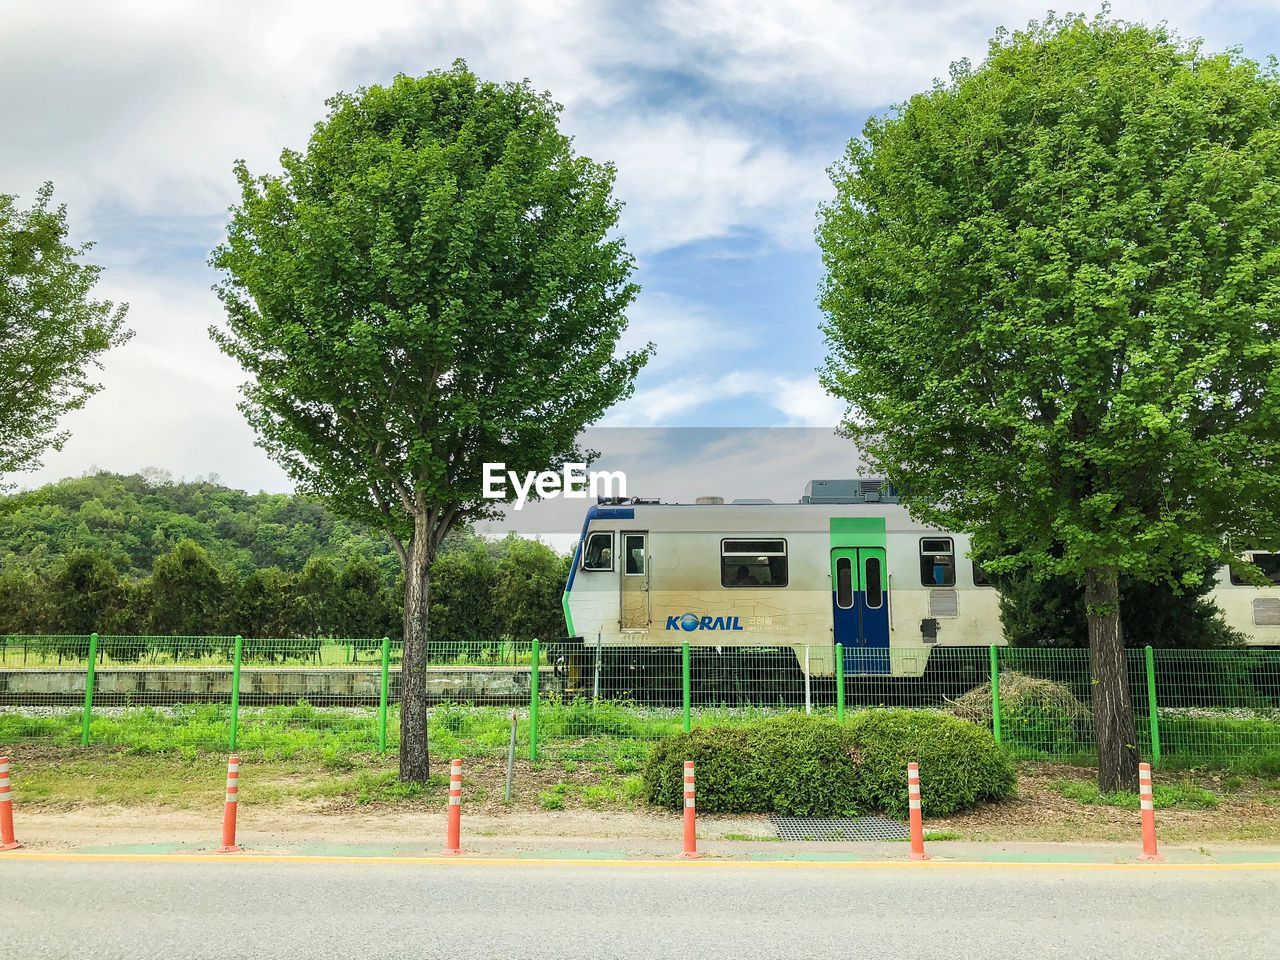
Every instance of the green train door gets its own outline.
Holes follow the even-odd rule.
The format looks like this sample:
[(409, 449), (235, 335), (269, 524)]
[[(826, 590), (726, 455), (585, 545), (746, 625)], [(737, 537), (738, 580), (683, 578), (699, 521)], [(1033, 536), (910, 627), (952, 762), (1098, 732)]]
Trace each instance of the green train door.
[(887, 595), (886, 551), (879, 547), (841, 547), (831, 550), (831, 566), (834, 642), (842, 644), (846, 674), (889, 674), (889, 625)]

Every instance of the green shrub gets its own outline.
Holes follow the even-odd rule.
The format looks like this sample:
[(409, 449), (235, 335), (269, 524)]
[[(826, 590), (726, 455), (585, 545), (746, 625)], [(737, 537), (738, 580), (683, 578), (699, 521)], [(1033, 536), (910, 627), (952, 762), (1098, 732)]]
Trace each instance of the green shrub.
[(865, 806), (901, 818), (907, 815), (906, 765), (913, 760), (920, 765), (921, 805), (924, 816), (945, 816), (981, 803), (1009, 798), (1016, 791), (1016, 778), (1012, 763), (988, 731), (977, 725), (943, 713), (905, 709), (860, 710), (847, 721), (856, 755), (858, 794)]
[(698, 807), (707, 812), (751, 812), (771, 809), (771, 796), (766, 769), (755, 759), (754, 743), (749, 728), (706, 727), (668, 737), (657, 743), (644, 771), (647, 800), (653, 804), (673, 808), (681, 808), (683, 795), (683, 763), (689, 759), (695, 762), (698, 775)]
[(842, 724), (831, 719), (794, 714), (765, 719), (750, 725), (702, 728), (659, 741), (643, 773), (648, 802), (676, 809), (682, 805), (682, 772), (684, 760), (696, 761), (698, 807), (708, 812), (772, 812), (801, 816), (850, 816), (876, 809), (901, 818), (907, 811), (906, 763), (913, 759), (922, 765), (922, 807), (928, 815), (943, 815), (986, 801), (1012, 796), (1016, 783), (1011, 763), (985, 730), (948, 715), (917, 710), (875, 710), (860, 712)]
[(846, 730), (833, 720), (795, 715), (768, 718), (751, 725), (706, 727), (666, 738), (657, 744), (643, 773), (649, 802), (678, 809), (683, 801), (683, 761), (694, 760), (697, 771), (698, 808), (710, 812), (747, 812), (770, 811), (793, 815), (853, 815), (861, 811), (854, 793), (853, 763)]

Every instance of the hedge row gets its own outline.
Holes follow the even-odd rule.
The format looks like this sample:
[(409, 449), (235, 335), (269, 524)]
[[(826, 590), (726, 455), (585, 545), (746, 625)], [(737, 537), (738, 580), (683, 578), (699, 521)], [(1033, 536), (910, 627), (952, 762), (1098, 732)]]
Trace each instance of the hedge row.
[(677, 810), (682, 804), (682, 768), (685, 760), (696, 761), (698, 809), (708, 812), (745, 813), (773, 812), (799, 816), (854, 816), (877, 811), (900, 818), (907, 815), (906, 764), (912, 760), (920, 763), (922, 808), (927, 816), (940, 816), (1014, 795), (1016, 780), (1010, 760), (985, 729), (946, 714), (910, 709), (878, 709), (858, 712), (844, 722), (798, 714), (765, 719), (751, 726), (708, 727), (666, 738), (657, 745), (644, 772), (648, 801)]

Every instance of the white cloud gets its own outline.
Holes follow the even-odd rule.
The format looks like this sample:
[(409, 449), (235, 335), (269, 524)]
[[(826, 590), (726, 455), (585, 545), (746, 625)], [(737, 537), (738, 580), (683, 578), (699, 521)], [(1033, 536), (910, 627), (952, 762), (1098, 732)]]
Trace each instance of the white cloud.
[(301, 2), (206, 4), (152, 0), (127, 4), (25, 4), (6, 11), (5, 31), (0, 40), (0, 83), (6, 91), (0, 111), (8, 135), (0, 160), (7, 183), (31, 185), (52, 178), (63, 196), (82, 208), (105, 200), (147, 213), (180, 214), (219, 211), (232, 198), (231, 161), (248, 156), (260, 166), (274, 159), (282, 146), (301, 142), (322, 109), (322, 100), (336, 89), (346, 53), (406, 27), (419, 16), (413, 3), (320, 6)]
[(686, 115), (650, 112), (586, 131), (578, 138), (585, 153), (614, 161), (618, 168), (617, 194), (625, 203), (621, 226), (633, 249), (642, 255), (702, 240), (726, 237), (754, 229), (787, 246), (796, 247), (811, 243), (815, 208), (831, 192), (824, 168), (832, 158), (795, 151), (718, 120), (702, 120)]
[(719, 357), (749, 351), (757, 346), (758, 340), (755, 334), (730, 318), (713, 315), (706, 307), (671, 295), (643, 293), (628, 312), (629, 326), (619, 345), (619, 352), (637, 349), (650, 341), (658, 348), (644, 369), (645, 378), (677, 368), (685, 368), (700, 359), (712, 355)]
[(771, 395), (773, 404), (786, 416), (788, 425), (813, 427), (834, 426), (842, 420), (844, 405), (827, 393), (816, 378), (797, 378), (777, 377)]
[[(235, 199), (230, 163), (243, 156), (255, 172), (272, 169), (282, 147), (302, 147), (332, 93), (446, 66), (461, 55), (486, 79), (529, 79), (565, 105), (564, 126), (585, 154), (618, 164), (624, 233), (642, 260), (699, 240), (749, 237), (764, 257), (771, 246), (810, 250), (814, 206), (828, 191), (824, 170), (851, 129), (805, 141), (805, 111), (847, 117), (907, 97), (964, 55), (979, 60), (996, 25), (1018, 26), (1043, 13), (1042, 0), (932, 2), (912, 5), (834, 0), (665, 0), (642, 6), (579, 0), (460, 3), (369, 0), (363, 3), (148, 0), (113, 4), (82, 2), (8, 4), (0, 40), (0, 191), (30, 197), (40, 181), (53, 180), (78, 236), (102, 240), (93, 257), (112, 266), (105, 295), (131, 301), (136, 340), (108, 357), (104, 392), (66, 422), (74, 439), (27, 483), (99, 465), (130, 470), (153, 463), (183, 474), (217, 472), (244, 486), (282, 487), (284, 477), (257, 450), (234, 405), (240, 374), (209, 342), (203, 329), (219, 315), (206, 272), (169, 273), (178, 241), (200, 254), (215, 242), (225, 207)], [(773, 368), (735, 319), (683, 298), (643, 295), (634, 312), (633, 342), (654, 339), (660, 350), (638, 395), (609, 419), (621, 423), (659, 423), (734, 397), (759, 398), (792, 424), (834, 424), (841, 412), (809, 375)], [(1245, 15), (1218, 17), (1211, 4), (1116, 0), (1115, 16), (1169, 21), (1221, 48), (1252, 28)], [(718, 377), (667, 378), (676, 365), (732, 351), (737, 372)]]
[(783, 415), (782, 427), (834, 427), (842, 420), (843, 405), (827, 394), (815, 377), (798, 377), (780, 375), (767, 370), (737, 370), (718, 377), (704, 376), (672, 379), (638, 390), (632, 398), (615, 409), (604, 422), (605, 427), (636, 427), (662, 424), (722, 401), (745, 397), (755, 398)]
[[(698, 55), (688, 61), (718, 88), (754, 102), (774, 105), (806, 103), (841, 109), (869, 109), (901, 101), (939, 77), (946, 77), (950, 63), (966, 57), (977, 63), (985, 55), (988, 39), (1000, 25), (1015, 30), (1046, 14), (1045, 0), (928, 0), (909, 4), (836, 0), (799, 0), (784, 4), (769, 0), (670, 0), (659, 7), (658, 17), (675, 44)], [(1113, 0), (1112, 16), (1151, 23), (1166, 19), (1182, 31), (1206, 36), (1214, 47), (1239, 43), (1238, 33), (1208, 0), (1157, 2), (1153, 0)]]
[[(814, 203), (826, 194), (824, 167), (834, 158), (776, 139), (773, 128), (730, 106), (791, 112), (800, 103), (856, 112), (905, 98), (962, 56), (981, 59), (988, 36), (999, 23), (1016, 27), (1043, 13), (1042, 1), (890, 4), (836, 0), (665, 0), (640, 10), (588, 1), (470, 3), (373, 0), (360, 4), (234, 0), (214, 5), (178, 0), (105, 4), (85, 2), (11, 5), (0, 40), (0, 119), (7, 134), (0, 144), (0, 184), (27, 194), (50, 178), (83, 218), (91, 205), (105, 200), (149, 213), (219, 213), (233, 197), (230, 163), (244, 156), (255, 170), (272, 167), (282, 146), (301, 146), (332, 92), (443, 66), (462, 55), (483, 75), (497, 79), (528, 77), (566, 105), (566, 123), (586, 153), (618, 162), (627, 229), (636, 250), (647, 252), (753, 229), (788, 244), (809, 243)], [(1157, 4), (1152, 0), (1119, 1), (1114, 13), (1149, 20), (1165, 17), (1222, 45), (1238, 39), (1207, 2)], [(647, 77), (698, 74), (708, 89), (661, 97)]]
[(6, 477), (24, 488), (98, 468), (127, 474), (153, 465), (186, 477), (216, 473), (229, 484), (251, 490), (285, 490), (291, 487), (283, 472), (254, 447), (254, 435), (236, 408), (242, 374), (237, 365), (221, 354), (205, 334), (207, 326), (220, 318), (220, 305), (211, 294), (166, 281), (133, 282), (130, 276), (114, 276), (101, 289), (102, 296), (119, 300), (130, 299), (129, 324), (137, 332), (133, 340), (107, 354), (98, 378), (105, 388), (81, 410), (67, 416), (64, 425), (72, 434), (62, 451), (47, 455), (39, 471)]

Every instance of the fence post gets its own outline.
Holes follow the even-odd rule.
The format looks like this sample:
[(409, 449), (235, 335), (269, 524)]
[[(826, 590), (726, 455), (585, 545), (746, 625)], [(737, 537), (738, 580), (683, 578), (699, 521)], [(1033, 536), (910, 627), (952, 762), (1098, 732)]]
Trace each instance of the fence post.
[(593, 670), (593, 701), (598, 700), (599, 696), (600, 677), (602, 666), (602, 630), (598, 630), (595, 651)]
[(241, 665), (242, 661), (243, 639), (242, 635), (236, 635), (234, 642), (233, 664), (231, 698), (231, 710), (229, 744), (230, 753), (235, 753), (236, 749), (238, 733), (238, 719), (240, 695)]
[(539, 676), (540, 656), (539, 639), (533, 638), (531, 646), (530, 710), (530, 761), (537, 761), (538, 741)]
[(1157, 696), (1154, 666), (1154, 655), (1152, 646), (1149, 644), (1145, 646), (1145, 660), (1151, 743), (1152, 766), (1160, 765), (1161, 750), (1159, 729)]
[(89, 644), (85, 694), (82, 724), (82, 746), (88, 746), (90, 742), (90, 729), (93, 694), (95, 683), (95, 672), (99, 635), (95, 632), (90, 635)]
[(804, 701), (806, 715), (811, 714), (812, 708), (811, 680), (812, 674), (811, 667), (810, 646), (806, 644), (804, 650), (803, 668), (804, 676)]
[(389, 684), (389, 667), (390, 645), (389, 635), (382, 639), (380, 696), (379, 707), (379, 753), (385, 754), (387, 741), (387, 723)]
[(1001, 722), (999, 692), (999, 678), (998, 655), (996, 645), (992, 644), (989, 648), (993, 735), (997, 743), (1002, 742), (1001, 731)]
[(844, 663), (842, 643), (835, 643), (836, 662), (835, 666), (837, 709), (837, 720), (843, 721), (845, 713)]
[(683, 730), (687, 733), (691, 731), (691, 657), (690, 644), (686, 641), (682, 646), (682, 687), (683, 709)]

